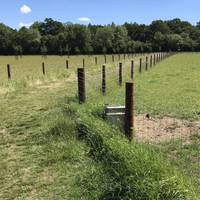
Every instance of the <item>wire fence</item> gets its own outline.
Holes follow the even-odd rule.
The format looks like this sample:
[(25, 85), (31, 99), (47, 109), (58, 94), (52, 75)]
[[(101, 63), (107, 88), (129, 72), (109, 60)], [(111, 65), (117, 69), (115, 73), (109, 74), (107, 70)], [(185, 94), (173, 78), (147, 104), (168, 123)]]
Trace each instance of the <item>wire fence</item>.
[[(130, 105), (134, 104), (135, 92), (130, 96), (130, 92), (126, 91), (134, 91), (134, 89), (127, 89), (128, 83), (133, 83), (135, 74), (141, 74), (146, 72), (164, 59), (168, 57), (173, 54), (165, 53), (156, 53), (154, 54), (145, 55), (141, 57), (136, 57), (133, 61), (132, 57), (126, 58), (121, 61), (108, 65), (104, 64), (100, 67), (94, 71), (87, 70), (87, 67), (82, 68), (78, 68), (78, 90), (79, 102), (82, 103), (88, 102), (93, 103), (99, 102), (106, 105)], [(133, 130), (133, 126), (134, 122), (130, 128), (131, 121), (134, 117), (134, 109), (130, 110), (125, 106), (125, 111), (129, 113), (132, 118), (125, 121), (125, 133), (128, 130)], [(143, 125), (139, 119), (138, 117), (136, 120), (137, 124)], [(133, 138), (133, 133), (128, 132), (129, 138)], [(125, 112), (125, 120), (127, 115)]]
[[(86, 68), (91, 70), (95, 72), (98, 67), (104, 64), (113, 64), (119, 62), (123, 62), (129, 59), (134, 58), (140, 55), (142, 54), (113, 54), (114, 55), (93, 55), (71, 56), (21, 56), (16, 58), (13, 56), (4, 57), (0, 56), (0, 64), (1, 62), (0, 71), (1, 76), (0, 82), (5, 82), (6, 80), (10, 80), (17, 81), (29, 78), (33, 79), (40, 77), (47, 77), (51, 75), (55, 75), (59, 76), (66, 73), (68, 69), (72, 70), (76, 70), (77, 66)], [(143, 54), (143, 56), (147, 54)]]

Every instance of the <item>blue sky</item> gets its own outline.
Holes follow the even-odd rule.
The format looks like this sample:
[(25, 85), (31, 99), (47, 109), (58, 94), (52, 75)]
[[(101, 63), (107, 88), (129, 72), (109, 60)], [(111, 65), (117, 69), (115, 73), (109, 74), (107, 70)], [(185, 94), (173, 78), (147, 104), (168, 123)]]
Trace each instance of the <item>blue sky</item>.
[(190, 22), (195, 25), (200, 20), (200, 16), (199, 12), (200, 8), (200, 0), (6, 0), (2, 0), (0, 8), (0, 21), (14, 28), (18, 28), (23, 25), (28, 25), (35, 21), (41, 21), (48, 17), (64, 22), (83, 23), (88, 23), (90, 20), (92, 24), (107, 24), (113, 22), (117, 24), (121, 24), (125, 22), (135, 22), (148, 24), (152, 21), (156, 19), (172, 19), (177, 17)]

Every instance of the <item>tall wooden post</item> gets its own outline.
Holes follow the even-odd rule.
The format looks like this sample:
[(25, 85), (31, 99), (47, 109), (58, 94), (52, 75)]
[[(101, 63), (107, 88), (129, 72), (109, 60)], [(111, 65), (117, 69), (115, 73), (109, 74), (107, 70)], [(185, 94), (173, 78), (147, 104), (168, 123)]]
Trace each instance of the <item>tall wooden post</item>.
[(140, 58), (139, 71), (139, 73), (142, 73), (142, 58)]
[(85, 72), (84, 68), (78, 68), (78, 91), (79, 103), (81, 104), (85, 102), (86, 101), (86, 97), (85, 84)]
[(69, 67), (69, 62), (70, 61), (66, 60), (66, 69), (70, 68)]
[(154, 66), (156, 63), (156, 55), (154, 53)]
[(95, 65), (97, 65), (98, 61), (97, 62), (97, 57), (95, 57)]
[(115, 58), (113, 54), (112, 56), (112, 62), (116, 61), (115, 60)]
[(102, 94), (105, 95), (106, 95), (106, 68), (104, 64), (102, 67)]
[(83, 68), (85, 68), (85, 59), (83, 57)]
[(119, 85), (122, 86), (122, 63), (119, 63)]
[(134, 80), (134, 61), (132, 59), (131, 64), (131, 79)]
[(107, 59), (106, 55), (104, 55), (104, 59), (105, 65), (107, 63)]
[(127, 82), (126, 85), (126, 92), (125, 103), (126, 101), (125, 108), (125, 133), (129, 140), (132, 141), (134, 134), (134, 83), (132, 82)]
[(151, 54), (150, 59), (150, 67), (152, 67), (153, 63), (153, 58)]
[(146, 56), (146, 65), (145, 68), (147, 72), (148, 69), (148, 56)]
[(45, 65), (43, 61), (42, 66), (42, 72), (44, 76), (46, 73), (45, 69)]
[(11, 65), (7, 64), (7, 69), (8, 79), (11, 80), (11, 73), (10, 66)]

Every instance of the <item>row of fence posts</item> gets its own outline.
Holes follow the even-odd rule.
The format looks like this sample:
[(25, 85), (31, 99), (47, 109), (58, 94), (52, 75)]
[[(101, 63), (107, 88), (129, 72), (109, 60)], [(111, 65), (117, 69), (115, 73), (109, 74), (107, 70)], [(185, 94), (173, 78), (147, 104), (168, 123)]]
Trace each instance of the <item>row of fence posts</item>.
[[(9, 63), (7, 66), (8, 81), (9, 80), (11, 80), (11, 67)], [(46, 71), (45, 64), (46, 63), (42, 62), (42, 73), (45, 77), (46, 74)], [(134, 55), (136, 56), (137, 54), (127, 54), (129, 55), (124, 54), (124, 59), (125, 61), (127, 56), (128, 58), (132, 57), (133, 59)], [(95, 65), (98, 65), (98, 58), (99, 57), (95, 56), (94, 61), (95, 61)], [(66, 69), (69, 69), (69, 60), (66, 60)], [(104, 63), (107, 64), (107, 55), (104, 55)], [(85, 59), (83, 57), (82, 63), (84, 69), (85, 67)], [(112, 62), (115, 62), (115, 55), (112, 55)], [(122, 60), (121, 59), (121, 55), (119, 53), (118, 55), (118, 61)]]
[[(131, 60), (131, 66), (130, 75), (132, 82), (126, 82), (126, 86), (125, 107), (125, 132), (128, 138), (131, 140), (133, 139), (134, 125), (134, 82), (133, 84), (134, 76), (134, 60)], [(85, 102), (86, 102), (86, 97), (85, 76), (85, 59), (83, 59), (83, 66), (82, 68), (78, 68), (78, 93), (79, 103), (81, 104)], [(145, 66), (145, 70), (147, 71), (150, 65), (150, 68), (156, 65), (156, 64), (172, 54), (168, 53), (157, 53), (150, 56), (150, 63), (149, 62), (149, 58), (147, 55), (146, 57)], [(102, 95), (106, 96), (106, 68), (107, 58), (105, 54), (104, 56), (104, 60), (105, 64), (102, 67)], [(123, 78), (122, 73), (123, 67), (122, 69), (122, 64), (120, 61), (119, 66), (119, 73), (118, 82), (119, 86), (122, 86), (122, 80)], [(139, 72), (141, 75), (143, 67), (143, 62), (142, 58), (140, 58), (139, 63)], [(11, 78), (11, 69), (9, 63), (7, 66), (8, 79), (10, 80)], [(42, 72), (44, 76), (46, 73), (45, 67), (45, 63), (43, 61), (42, 66)], [(70, 68), (69, 67), (69, 62), (70, 61), (66, 60), (66, 69)], [(95, 57), (95, 63), (97, 66), (98, 62), (98, 61), (97, 57)], [(112, 61), (115, 62), (115, 58), (113, 54), (112, 57)], [(121, 55), (119, 54), (117, 59), (121, 60)], [(124, 60), (126, 59), (126, 55), (124, 53)]]
[[(126, 136), (128, 137), (130, 141), (133, 139), (134, 131), (134, 81), (133, 83), (134, 77), (134, 60), (131, 60), (131, 68), (130, 72), (131, 82), (126, 82), (125, 89), (126, 93), (125, 98), (125, 126), (124, 128)], [(77, 69), (78, 75), (77, 73), (78, 79), (78, 93), (79, 103), (82, 104), (86, 102), (86, 98), (85, 75), (85, 69), (83, 68), (79, 68)], [(159, 62), (166, 58), (172, 54), (166, 53), (158, 53), (160, 54), (155, 54), (150, 56), (150, 64), (149, 62), (149, 58), (147, 55), (145, 65), (145, 70), (147, 71), (149, 66), (151, 67), (150, 68), (154, 66)], [(102, 65), (102, 87), (101, 85), (102, 95), (105, 96), (106, 94), (106, 65)], [(122, 64), (120, 61), (119, 66), (119, 73), (118, 82), (119, 86), (122, 86), (122, 77), (123, 79), (122, 73), (123, 67), (122, 69)], [(143, 64), (142, 59), (143, 58), (140, 58), (139, 67), (139, 72), (141, 75), (143, 67), (142, 69)]]

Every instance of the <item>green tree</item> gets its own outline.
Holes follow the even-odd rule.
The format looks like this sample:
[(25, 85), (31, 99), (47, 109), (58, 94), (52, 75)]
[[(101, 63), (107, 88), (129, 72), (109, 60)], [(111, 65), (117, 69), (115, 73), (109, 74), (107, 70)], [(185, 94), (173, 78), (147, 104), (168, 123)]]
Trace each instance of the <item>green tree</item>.
[(116, 53), (122, 53), (126, 52), (128, 45), (128, 34), (127, 29), (123, 26), (115, 26), (117, 27), (113, 27), (114, 31), (114, 40), (112, 41), (113, 51)]
[(110, 26), (104, 26), (106, 27), (102, 27), (97, 30), (94, 40), (94, 48), (96, 52), (101, 53), (109, 53), (113, 52), (113, 42), (115, 37), (114, 33), (114, 29)]
[(40, 44), (41, 36), (39, 31), (35, 29), (29, 29), (25, 27), (22, 27), (19, 31), (16, 37), (16, 43), (17, 45), (22, 47), (22, 50), (24, 54), (36, 54), (40, 52)]
[(12, 29), (7, 26), (5, 26), (5, 25), (1, 23), (0, 26), (0, 54), (10, 54), (15, 53), (14, 48), (15, 44), (14, 40), (16, 32)]
[(180, 51), (182, 49), (183, 43), (183, 37), (182, 39), (181, 35), (177, 34), (168, 34), (166, 37), (166, 42), (168, 49), (168, 50), (173, 51)]

